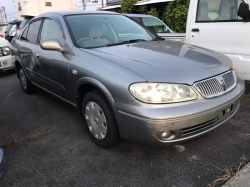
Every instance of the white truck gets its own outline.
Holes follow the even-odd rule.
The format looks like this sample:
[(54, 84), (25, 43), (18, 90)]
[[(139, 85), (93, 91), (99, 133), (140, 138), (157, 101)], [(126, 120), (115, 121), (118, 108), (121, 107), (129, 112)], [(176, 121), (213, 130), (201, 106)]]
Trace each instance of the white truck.
[[(250, 81), (250, 37), (249, 33), (250, 25), (250, 12), (249, 10), (250, 0), (244, 0), (245, 4), (242, 0), (191, 0), (190, 2), (188, 15), (187, 22), (186, 33), (164, 33), (158, 34), (162, 37), (166, 39), (179, 40), (185, 40), (185, 43), (203, 47), (209, 49), (225, 54), (233, 60), (237, 68), (239, 76), (246, 81)], [(240, 9), (240, 16), (238, 16), (238, 11)]]

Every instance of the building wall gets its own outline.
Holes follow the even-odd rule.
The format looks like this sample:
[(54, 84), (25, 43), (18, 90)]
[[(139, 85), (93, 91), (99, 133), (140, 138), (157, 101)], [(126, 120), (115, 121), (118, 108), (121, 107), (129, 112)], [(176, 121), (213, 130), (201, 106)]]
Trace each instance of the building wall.
[[(15, 0), (15, 3), (17, 11), (17, 15), (19, 20), (23, 20), (22, 19), (21, 15), (34, 14), (39, 14), (51, 11), (66, 10), (75, 10), (75, 0)], [(51, 3), (52, 6), (45, 6), (45, 3)]]

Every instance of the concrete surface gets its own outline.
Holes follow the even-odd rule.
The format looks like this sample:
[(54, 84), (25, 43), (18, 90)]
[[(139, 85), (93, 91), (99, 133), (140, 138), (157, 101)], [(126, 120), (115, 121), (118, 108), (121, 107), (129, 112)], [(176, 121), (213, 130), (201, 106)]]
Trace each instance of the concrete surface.
[(250, 187), (250, 163), (247, 165), (241, 170), (225, 184), (223, 187)]
[[(243, 103), (238, 113), (229, 121), (215, 130), (202, 137), (181, 145), (171, 146), (163, 148), (154, 148), (136, 144), (126, 141), (122, 141), (120, 145), (111, 149), (103, 149), (94, 145), (86, 132), (81, 118), (76, 110), (50, 95), (39, 90), (34, 95), (27, 95), (22, 90), (16, 75), (9, 75), (4, 72), (0, 72), (0, 141), (4, 141), (8, 134), (15, 132), (21, 137), (27, 136), (30, 131), (37, 130), (44, 124), (48, 129), (45, 135), (33, 142), (28, 143), (24, 145), (6, 149), (5, 154), (8, 158), (6, 168), (6, 172), (4, 177), (0, 182), (0, 187), (19, 186), (114, 186), (143, 186), (186, 187), (200, 187), (207, 186), (213, 182), (217, 177), (223, 173), (213, 166), (222, 168), (225, 166), (238, 166), (240, 157), (244, 154), (246, 156), (250, 156), (250, 148), (249, 144), (250, 140), (250, 95)], [(250, 85), (247, 89), (247, 94), (250, 94)]]

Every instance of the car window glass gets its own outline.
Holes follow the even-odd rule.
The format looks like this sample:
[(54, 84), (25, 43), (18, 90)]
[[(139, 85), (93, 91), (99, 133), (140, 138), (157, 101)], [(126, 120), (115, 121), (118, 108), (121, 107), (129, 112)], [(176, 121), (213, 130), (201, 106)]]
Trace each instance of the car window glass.
[(32, 43), (37, 43), (37, 39), (39, 30), (42, 20), (38, 20), (38, 21), (33, 22), (29, 25), (29, 29), (27, 35), (27, 41), (31, 42)]
[(243, 0), (199, 0), (198, 5), (198, 9), (196, 18), (199, 23), (199, 21), (206, 22), (226, 21), (233, 21), (242, 20), (242, 18), (238, 17), (237, 14), (239, 6), (242, 1)]
[(43, 25), (41, 34), (41, 38), (40, 42), (44, 41), (42, 40), (51, 39), (55, 39), (61, 44), (59, 45), (64, 45), (65, 41), (62, 35), (62, 32), (60, 30), (58, 25), (54, 20), (50, 19), (45, 19)]
[(8, 24), (6, 31), (9, 32), (13, 26), (13, 24)]
[(169, 33), (169, 31), (167, 27), (161, 22), (155, 18), (145, 17), (143, 17), (142, 20), (144, 25), (149, 28), (153, 30), (155, 31), (153, 32), (160, 33)]
[(21, 23), (19, 27), (19, 29), (23, 29), (28, 23), (32, 18), (30, 18), (26, 19), (28, 18), (24, 19)]
[(21, 35), (21, 40), (27, 40), (27, 36), (28, 28), (30, 26), (27, 26), (23, 32), (22, 37)]
[(156, 37), (152, 33), (143, 27), (132, 20), (124, 16), (118, 15), (75, 15), (71, 16), (67, 16), (66, 18), (69, 24), (70, 28), (77, 43), (79, 47), (87, 48), (98, 47), (102, 47), (108, 44), (113, 44), (120, 43), (125, 41), (134, 40), (146, 40), (146, 41), (154, 39)]

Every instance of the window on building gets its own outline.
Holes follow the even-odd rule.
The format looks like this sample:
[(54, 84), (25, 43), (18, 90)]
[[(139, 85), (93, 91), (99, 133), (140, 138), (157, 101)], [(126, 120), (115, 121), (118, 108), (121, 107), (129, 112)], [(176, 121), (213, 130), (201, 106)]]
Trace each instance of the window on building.
[(21, 11), (22, 10), (20, 2), (18, 2), (18, 11)]
[(27, 41), (31, 42), (32, 43), (37, 43), (37, 39), (39, 30), (42, 20), (38, 20), (37, 22), (36, 20), (34, 21), (29, 25), (29, 29), (27, 35)]
[(60, 29), (58, 25), (54, 20), (50, 19), (45, 19), (43, 25), (41, 33), (41, 38), (40, 42), (44, 41), (42, 40), (51, 39), (56, 39), (60, 44), (61, 45), (63, 46), (65, 42), (64, 37), (63, 39), (62, 32), (61, 33)]
[(45, 6), (52, 6), (52, 3), (50, 2), (45, 2)]
[(241, 20), (243, 19), (237, 16), (238, 8), (242, 0), (199, 0), (198, 9), (196, 18), (199, 23), (199, 21), (206, 22), (226, 21), (234, 21)]

